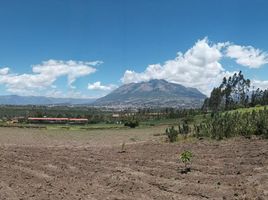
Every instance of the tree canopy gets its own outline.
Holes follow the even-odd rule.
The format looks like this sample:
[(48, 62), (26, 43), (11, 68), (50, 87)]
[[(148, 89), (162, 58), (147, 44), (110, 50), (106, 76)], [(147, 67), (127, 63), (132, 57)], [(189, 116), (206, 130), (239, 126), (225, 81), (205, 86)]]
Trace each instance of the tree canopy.
[(230, 110), (242, 107), (246, 107), (253, 106), (258, 105), (256, 104), (264, 105), (268, 104), (268, 90), (262, 90), (258, 88), (257, 90), (251, 89), (251, 81), (245, 78), (241, 71), (238, 73), (236, 73), (229, 77), (228, 78), (224, 77), (219, 87), (215, 87), (212, 91), (210, 97), (205, 100), (203, 106), (203, 110), (219, 111), (222, 110)]

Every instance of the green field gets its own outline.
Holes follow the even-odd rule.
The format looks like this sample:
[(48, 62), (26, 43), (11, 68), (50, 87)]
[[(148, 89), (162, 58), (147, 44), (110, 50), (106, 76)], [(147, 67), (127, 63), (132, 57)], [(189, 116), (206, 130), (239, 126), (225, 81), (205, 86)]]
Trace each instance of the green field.
[(229, 111), (227, 111), (232, 113), (237, 111), (240, 112), (244, 113), (247, 112), (252, 112), (253, 110), (257, 111), (266, 109), (264, 108), (268, 106), (254, 106), (256, 107), (244, 108), (240, 108), (235, 110)]
[[(81, 124), (37, 124), (19, 123), (15, 123), (11, 124), (7, 122), (0, 122), (0, 127), (21, 128), (36, 129), (57, 130), (63, 130), (80, 131), (101, 130), (107, 130), (112, 129), (110, 130), (117, 129), (128, 129), (130, 128), (123, 125), (125, 124), (121, 123), (117, 123), (119, 124), (113, 123), (102, 123), (79, 125)], [(170, 125), (174, 125), (178, 124), (179, 120), (177, 119), (160, 119), (158, 120), (153, 120), (141, 121), (140, 120), (139, 125), (136, 129), (140, 129), (147, 128), (155, 126)]]

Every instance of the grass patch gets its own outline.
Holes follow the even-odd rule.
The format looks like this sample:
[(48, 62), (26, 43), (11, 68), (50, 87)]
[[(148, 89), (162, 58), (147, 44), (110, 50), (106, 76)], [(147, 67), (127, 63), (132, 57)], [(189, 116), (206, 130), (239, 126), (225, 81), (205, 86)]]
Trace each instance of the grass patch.
[(239, 111), (237, 112), (245, 113), (255, 111), (265, 110), (263, 109), (267, 106), (254, 106), (256, 107), (245, 108), (241, 108), (234, 110), (230, 111), (226, 111), (232, 113)]

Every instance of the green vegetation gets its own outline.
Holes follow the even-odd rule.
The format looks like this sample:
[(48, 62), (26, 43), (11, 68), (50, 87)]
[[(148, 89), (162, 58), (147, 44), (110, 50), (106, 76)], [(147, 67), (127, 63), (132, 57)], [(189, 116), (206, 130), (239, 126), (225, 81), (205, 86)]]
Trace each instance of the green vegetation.
[(169, 142), (173, 143), (173, 142), (177, 141), (177, 136), (178, 138), (179, 131), (174, 128), (174, 126), (170, 127), (172, 128), (167, 128), (166, 130), (166, 134), (168, 138)]
[(254, 89), (250, 91), (250, 83), (251, 83), (249, 79), (245, 79), (241, 71), (237, 74), (236, 72), (232, 77), (226, 78), (225, 76), (220, 86), (213, 89), (211, 93), (210, 98), (207, 98), (204, 103), (202, 109), (206, 111), (210, 111), (214, 112), (232, 110), (239, 108), (254, 107), (257, 105), (268, 105), (268, 90), (263, 90), (259, 89), (255, 90)]
[(235, 110), (227, 111), (228, 112), (232, 113), (236, 112), (249, 113), (253, 111), (255, 111), (264, 110), (265, 108), (265, 106), (258, 105), (254, 107), (244, 108), (239, 108)]
[(75, 130), (73, 131), (79, 130), (83, 130), (87, 131), (94, 130), (113, 129), (122, 129), (127, 128), (123, 126), (125, 125), (119, 124), (114, 124), (99, 123), (97, 124), (76, 125), (66, 125), (52, 124), (48, 124), (42, 125), (47, 128), (45, 129), (52, 130), (58, 130), (62, 129), (67, 130)]
[(0, 127), (21, 128), (33, 128), (38, 129), (57, 130), (69, 130), (74, 131), (83, 130), (88, 131), (95, 130), (114, 129), (125, 129), (124, 125), (120, 124), (97, 124), (79, 125), (72, 125), (48, 124), (43, 124), (45, 125), (37, 124), (19, 124), (21, 123), (16, 124), (12, 124), (0, 123)]
[(141, 121), (140, 120), (140, 124), (139, 122), (140, 126), (146, 126), (144, 127), (150, 126), (154, 126), (169, 125), (176, 125), (178, 122), (178, 118), (171, 119), (169, 118), (164, 119), (164, 118), (162, 119), (152, 119)]
[[(176, 142), (180, 136), (185, 139), (189, 136), (194, 136), (198, 138), (209, 137), (218, 140), (235, 136), (241, 136), (249, 137), (252, 135), (261, 135), (268, 138), (268, 111), (264, 105), (268, 103), (268, 91), (259, 89), (250, 91), (250, 80), (244, 78), (242, 71), (228, 78), (224, 78), (220, 86), (212, 90), (210, 98), (206, 99), (202, 109), (185, 109), (163, 108), (144, 108), (142, 109), (134, 108), (123, 110), (116, 110), (105, 108), (101, 108), (58, 106), (49, 107), (47, 106), (16, 106), (4, 105), (0, 106), (0, 126), (5, 127), (34, 128), (56, 130), (62, 129), (65, 130), (84, 130), (86, 131), (98, 129), (121, 129), (129, 127), (134, 128), (139, 127), (139, 129), (157, 126), (165, 128), (169, 125), (165, 133), (169, 142)], [(50, 122), (46, 124), (38, 121), (35, 123), (28, 120), (28, 117), (53, 117), (76, 118), (85, 118), (89, 120), (83, 124), (63, 122)], [(155, 134), (163, 134), (163, 132)]]
[(191, 171), (191, 169), (189, 165), (191, 164), (193, 156), (193, 153), (190, 151), (185, 151), (181, 153), (180, 157), (180, 161), (184, 164), (184, 169), (180, 172), (183, 173), (189, 173), (187, 172)]
[[(45, 116), (50, 117), (54, 117), (81, 118), (96, 119), (105, 117), (105, 114), (109, 114), (109, 112), (103, 112), (100, 110), (95, 108), (78, 106), (74, 107), (66, 106), (37, 106), (31, 105), (27, 106), (5, 105), (0, 105), (0, 118), (5, 118), (20, 117), (43, 117)], [(102, 116), (97, 116), (98, 114), (102, 114)]]
[(218, 140), (231, 137), (238, 136), (250, 137), (253, 135), (261, 136), (268, 139), (268, 111), (267, 107), (263, 106), (257, 106), (259, 107), (245, 108), (241, 108), (236, 110), (220, 112), (214, 112), (206, 114), (198, 115), (194, 116), (190, 121), (187, 121), (188, 118), (179, 119), (178, 126), (178, 131), (172, 126), (166, 129), (166, 134), (170, 142), (174, 142), (178, 140), (178, 135), (182, 135), (185, 139), (188, 136), (193, 136), (197, 138), (202, 138), (206, 137)]
[(268, 105), (268, 90), (261, 90), (258, 88), (255, 92), (254, 87), (250, 94), (250, 79), (245, 79), (241, 71), (237, 74), (235, 73), (232, 77), (224, 78), (220, 86), (212, 90), (210, 98), (206, 99), (203, 106), (203, 111), (210, 111), (211, 115), (206, 115), (205, 120), (193, 124), (193, 135), (197, 137), (202, 137), (204, 136), (219, 140), (225, 138), (242, 135), (248, 137), (252, 135), (261, 135), (268, 138), (268, 111), (264, 105)]
[(183, 122), (182, 123), (178, 125), (179, 129), (179, 133), (185, 137), (183, 138), (186, 138), (188, 134), (189, 134), (191, 130), (188, 124), (188, 121), (187, 120), (183, 120)]
[(241, 109), (233, 111), (213, 113), (205, 118), (203, 122), (199, 123), (194, 123), (193, 126), (194, 127), (193, 131), (193, 135), (197, 137), (210, 137), (214, 139), (220, 140), (224, 138), (227, 138), (235, 136), (242, 136), (249, 137), (252, 135), (258, 135), (263, 137), (268, 138), (268, 111), (266, 107), (260, 107), (256, 108), (249, 108)]
[(124, 127), (125, 126), (132, 128), (137, 128), (135, 127), (139, 126), (139, 122), (137, 120), (133, 119), (131, 120), (129, 120), (124, 123)]
[(187, 120), (183, 119), (181, 123), (179, 123), (178, 128), (178, 130), (175, 129), (173, 125), (171, 128), (167, 128), (166, 130), (166, 134), (168, 138), (169, 142), (173, 143), (173, 142), (177, 141), (178, 137), (179, 134), (183, 136), (185, 139), (187, 136), (191, 131), (191, 129), (189, 125), (188, 124)]
[(203, 112), (199, 109), (181, 109), (167, 108), (151, 109), (147, 108), (141, 109), (132, 109), (120, 110), (120, 111), (111, 109), (103, 108), (80, 107), (78, 106), (73, 107), (67, 106), (55, 106), (51, 107), (47, 106), (20, 106), (4, 105), (0, 105), (0, 119), (2, 122), (13, 121), (11, 120), (19, 121), (19, 124), (29, 124), (28, 117), (50, 117), (55, 118), (59, 117), (68, 118), (84, 118), (88, 119), (88, 124), (100, 126), (104, 126), (104, 124), (113, 124), (117, 125), (132, 120), (137, 120), (141, 126), (153, 126), (171, 124), (169, 125), (176, 124), (179, 118), (190, 116), (194, 116)]

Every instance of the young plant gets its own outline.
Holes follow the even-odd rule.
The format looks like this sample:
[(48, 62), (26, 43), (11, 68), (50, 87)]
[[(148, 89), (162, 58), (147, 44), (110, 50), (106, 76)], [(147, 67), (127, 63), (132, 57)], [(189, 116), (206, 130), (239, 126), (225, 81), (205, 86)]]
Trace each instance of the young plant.
[(120, 153), (125, 153), (126, 151), (125, 142), (123, 142), (121, 146), (121, 151), (118, 152)]
[(187, 173), (191, 171), (191, 169), (189, 165), (191, 164), (193, 156), (193, 153), (190, 151), (185, 151), (181, 153), (180, 157), (180, 161), (184, 164), (184, 169), (180, 172), (183, 173)]

